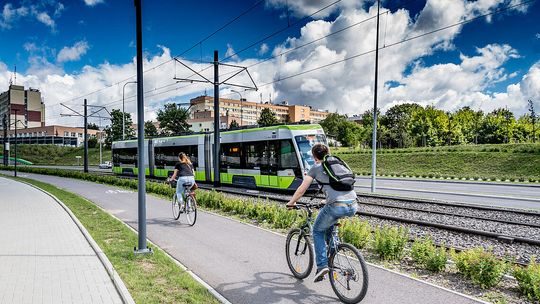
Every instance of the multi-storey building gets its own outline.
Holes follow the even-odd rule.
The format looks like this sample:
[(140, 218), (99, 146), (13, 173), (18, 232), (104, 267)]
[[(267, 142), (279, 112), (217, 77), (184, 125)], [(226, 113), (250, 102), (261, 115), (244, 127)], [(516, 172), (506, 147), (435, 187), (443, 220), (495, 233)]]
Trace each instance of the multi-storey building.
[(27, 90), (22, 86), (12, 84), (7, 91), (0, 94), (0, 124), (6, 114), (6, 119), (10, 129), (15, 129), (15, 122), (17, 122), (17, 128), (19, 129), (39, 127), (43, 127), (45, 124), (45, 108), (41, 98), (41, 94), (39, 90), (30, 88)]
[[(84, 128), (78, 127), (70, 127), (55, 125), (51, 125), (49, 126), (31, 128), (26, 128), (17, 130), (17, 143), (22, 144), (55, 144), (64, 145), (81, 146), (84, 142)], [(102, 137), (105, 135), (103, 131), (88, 129), (89, 137)], [(15, 143), (15, 130), (9, 130), (7, 133), (9, 143)]]
[[(262, 110), (269, 107), (276, 115), (278, 121), (283, 123), (288, 122), (292, 123), (295, 122), (305, 121), (313, 123), (317, 123), (325, 119), (329, 111), (315, 110), (309, 106), (303, 105), (289, 105), (286, 101), (278, 104), (250, 102), (243, 99), (241, 100), (220, 98), (220, 120), (221, 124), (220, 128), (224, 129), (228, 127), (232, 121), (236, 121), (240, 126), (256, 125)], [(192, 131), (198, 132), (201, 131), (209, 131), (213, 130), (214, 109), (213, 101), (213, 97), (207, 96), (200, 96), (190, 100), (191, 119), (187, 122), (192, 125)]]

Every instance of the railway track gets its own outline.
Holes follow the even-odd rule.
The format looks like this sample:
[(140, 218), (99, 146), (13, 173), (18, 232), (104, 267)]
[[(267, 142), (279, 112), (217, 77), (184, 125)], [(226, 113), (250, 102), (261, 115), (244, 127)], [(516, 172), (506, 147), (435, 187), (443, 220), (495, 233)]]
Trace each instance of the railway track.
[[(360, 202), (363, 207), (357, 214), (363, 216), (428, 227), (492, 238), (510, 244), (517, 242), (536, 246), (540, 246), (540, 213), (526, 211), (505, 209), (443, 202), (384, 197), (380, 196), (364, 195), (359, 192)], [(288, 202), (289, 198), (285, 196), (255, 191), (231, 189), (222, 187), (214, 190), (224, 193), (266, 199), (282, 203)], [(209, 190), (214, 188), (202, 185), (201, 188)], [(478, 225), (483, 226), (488, 229), (479, 229)], [(460, 222), (463, 225), (450, 224)], [(527, 237), (531, 235), (537, 236), (535, 238)]]

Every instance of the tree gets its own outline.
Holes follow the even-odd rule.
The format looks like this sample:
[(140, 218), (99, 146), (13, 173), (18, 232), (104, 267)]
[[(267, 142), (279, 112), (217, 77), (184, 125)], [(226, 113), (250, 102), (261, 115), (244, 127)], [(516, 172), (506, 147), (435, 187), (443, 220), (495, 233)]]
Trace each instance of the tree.
[(152, 121), (146, 121), (144, 125), (144, 129), (145, 135), (146, 138), (150, 138), (157, 137), (158, 135), (158, 131), (156, 127)]
[(262, 127), (276, 124), (279, 122), (277, 118), (275, 113), (269, 108), (265, 108), (261, 111), (261, 115), (257, 121), (258, 125)]
[(229, 129), (233, 129), (241, 127), (240, 126), (236, 120), (233, 120), (230, 124)]
[(99, 130), (99, 126), (98, 128), (97, 124), (93, 123), (88, 123), (87, 128), (93, 130)]
[(488, 114), (483, 120), (479, 130), (479, 143), (490, 144), (507, 143), (509, 139), (513, 138), (514, 129), (515, 125), (515, 121), (513, 113), (508, 110), (503, 108), (499, 108)]
[(478, 112), (473, 110), (469, 107), (465, 106), (457, 111), (452, 115), (452, 123), (455, 123), (459, 128), (459, 134), (455, 134), (455, 143), (461, 144), (466, 143), (477, 143), (478, 132), (481, 122), (483, 118), (483, 112), (479, 111)]
[(530, 113), (530, 117), (532, 126), (532, 137), (533, 143), (535, 142), (536, 138), (536, 129), (537, 119), (538, 117), (535, 111), (533, 102), (531, 101), (533, 100), (528, 100), (528, 109)]
[(449, 119), (447, 115), (444, 111), (436, 109), (432, 106), (427, 106), (425, 109), (421, 108), (413, 112), (411, 119), (410, 126), (412, 136), (415, 138), (417, 146), (438, 146), (444, 143), (448, 133)]
[(97, 146), (98, 142), (97, 138), (94, 136), (93, 136), (88, 139), (88, 148), (95, 148)]
[(157, 118), (159, 125), (162, 130), (162, 135), (168, 136), (173, 135), (178, 135), (190, 131), (190, 125), (186, 122), (189, 118), (189, 111), (186, 109), (181, 107), (174, 103), (170, 103), (164, 105), (163, 109), (160, 109), (157, 114)]
[(344, 123), (345, 120), (346, 122), (346, 117), (337, 113), (330, 113), (325, 119), (320, 122), (320, 124), (326, 134), (332, 136), (336, 138), (338, 137), (339, 129), (340, 125)]
[[(105, 130), (106, 135), (105, 144), (107, 147), (111, 147), (112, 142), (115, 141), (122, 140), (122, 112), (116, 108), (111, 111), (111, 125), (106, 127)], [(133, 138), (135, 134), (132, 125), (132, 121), (130, 113), (125, 113), (125, 138), (128, 139)]]
[(324, 130), (327, 135), (334, 137), (337, 141), (341, 142), (345, 146), (357, 146), (361, 142), (365, 135), (365, 129), (360, 125), (354, 122), (348, 121), (346, 116), (341, 115), (336, 113), (331, 113), (320, 123)]
[(381, 125), (386, 127), (388, 130), (388, 143), (390, 147), (397, 147), (402, 148), (411, 146), (414, 144), (409, 127), (412, 115), (413, 112), (422, 108), (420, 105), (412, 103), (404, 103), (406, 104), (401, 104), (391, 107), (381, 119)]

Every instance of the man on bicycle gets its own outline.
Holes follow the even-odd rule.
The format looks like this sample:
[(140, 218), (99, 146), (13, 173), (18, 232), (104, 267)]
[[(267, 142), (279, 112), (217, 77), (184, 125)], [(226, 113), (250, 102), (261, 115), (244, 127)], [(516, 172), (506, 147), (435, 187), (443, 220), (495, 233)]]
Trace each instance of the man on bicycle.
[(313, 237), (315, 250), (317, 269), (314, 282), (318, 282), (324, 279), (324, 277), (329, 271), (328, 266), (327, 247), (326, 240), (330, 240), (333, 227), (340, 218), (352, 216), (357, 212), (357, 204), (356, 202), (357, 196), (354, 190), (346, 191), (335, 191), (329, 184), (330, 180), (322, 165), (323, 160), (329, 153), (329, 148), (325, 145), (321, 144), (317, 144), (312, 147), (311, 152), (316, 164), (312, 167), (304, 178), (303, 182), (296, 191), (291, 199), (287, 204), (287, 207), (294, 207), (297, 201), (301, 198), (312, 183), (314, 179), (321, 185), (326, 197), (326, 204), (320, 211), (313, 225)]

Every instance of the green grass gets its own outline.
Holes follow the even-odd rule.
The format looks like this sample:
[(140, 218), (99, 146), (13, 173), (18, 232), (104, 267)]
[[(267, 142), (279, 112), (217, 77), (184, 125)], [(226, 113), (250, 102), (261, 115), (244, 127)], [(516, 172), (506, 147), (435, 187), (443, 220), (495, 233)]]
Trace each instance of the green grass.
[[(494, 179), (509, 179), (519, 181), (535, 181), (540, 179), (540, 153), (494, 152), (484, 152), (464, 151), (452, 152), (445, 151), (441, 152), (384, 153), (377, 156), (377, 175), (413, 176), (418, 177), (442, 177)], [(349, 164), (355, 173), (367, 175), (371, 170), (371, 154), (365, 153), (355, 153), (353, 154), (338, 154), (343, 160)]]
[[(29, 161), (37, 165), (77, 165), (78, 163), (76, 156), (80, 156), (83, 157), (84, 153), (84, 147), (67, 147), (52, 145), (33, 145), (18, 145), (17, 149), (18, 151), (18, 157)], [(89, 149), (89, 161), (90, 165), (99, 165), (99, 147), (96, 148)], [(103, 161), (108, 161), (112, 160), (111, 150), (102, 149), (103, 157)], [(12, 144), (11, 149), (11, 156), (14, 157), (14, 147)], [(4, 151), (2, 145), (0, 145), (0, 151)], [(80, 164), (82, 165), (83, 161), (81, 157)]]
[(176, 264), (158, 248), (153, 245), (154, 255), (135, 256), (132, 249), (137, 243), (137, 235), (123, 224), (97, 207), (91, 202), (75, 194), (65, 191), (46, 183), (24, 178), (18, 178), (34, 185), (54, 195), (64, 203), (75, 215), (85, 227), (106, 255), (126, 285), (134, 300), (138, 303), (220, 303), (207, 290)]

